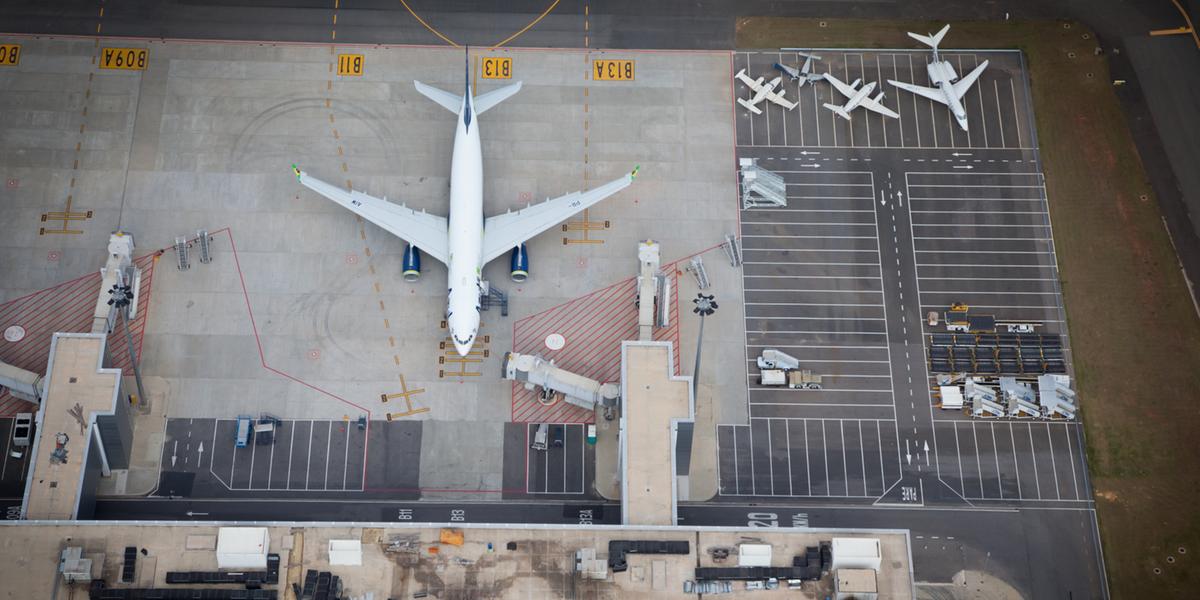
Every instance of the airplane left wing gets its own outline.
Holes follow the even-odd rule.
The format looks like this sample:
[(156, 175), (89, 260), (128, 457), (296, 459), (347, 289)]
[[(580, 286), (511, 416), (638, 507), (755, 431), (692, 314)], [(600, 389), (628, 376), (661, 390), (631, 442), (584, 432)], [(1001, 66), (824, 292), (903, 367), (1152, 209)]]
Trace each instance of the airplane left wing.
[(860, 105), (868, 109), (891, 118), (898, 118), (901, 116), (874, 99), (869, 97), (865, 97), (861, 100)]
[(933, 88), (924, 87), (902, 82), (892, 80), (888, 80), (889, 83), (896, 87), (927, 98), (945, 105), (947, 102), (941, 90)]
[(293, 164), (293, 171), (301, 184), (324, 196), (402, 239), (444, 264), (448, 263), (448, 249), (447, 218), (412, 209), (356, 191), (349, 191), (310, 176)]
[(965, 95), (970, 88), (986, 68), (988, 64), (986, 60), (971, 72), (952, 85), (955, 95), (960, 99)]
[(831, 74), (827, 72), (824, 76), (825, 80), (829, 82), (838, 92), (847, 98), (853, 97), (857, 90), (853, 87), (844, 83)]
[(574, 192), (517, 210), (490, 217), (485, 220), (482, 248), (482, 261), (484, 265), (573, 215), (628, 187), (637, 175), (638, 167), (631, 172), (610, 182), (585, 192)]

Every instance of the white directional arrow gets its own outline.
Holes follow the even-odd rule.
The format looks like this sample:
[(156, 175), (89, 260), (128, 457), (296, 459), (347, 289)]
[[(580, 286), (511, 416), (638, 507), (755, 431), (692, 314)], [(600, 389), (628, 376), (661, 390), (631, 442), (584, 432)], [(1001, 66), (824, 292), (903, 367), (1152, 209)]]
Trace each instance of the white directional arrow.
[(814, 163), (812, 164), (805, 164), (801, 165), (802, 167), (811, 168), (820, 168), (821, 165)]
[(199, 467), (202, 462), (202, 458), (204, 451), (204, 449), (203, 442), (201, 442), (198, 449), (198, 454), (197, 467), (198, 465)]
[(953, 155), (952, 156), (971, 156), (974, 154), (969, 153), (965, 153), (955, 152), (951, 154)]
[(925, 465), (929, 467), (929, 453), (930, 449), (927, 440), (923, 444), (923, 450), (925, 458)]
[(202, 516), (206, 516), (210, 513), (202, 512), (198, 512), (188, 511), (185, 514), (189, 517)]
[(908, 441), (910, 441), (906, 439), (906, 444), (905, 442), (906, 450), (906, 460), (909, 465), (911, 465), (912, 456), (909, 450), (910, 445), (909, 447)]
[(176, 465), (177, 455), (178, 440), (175, 440), (173, 448), (173, 452), (171, 456), (171, 464), (173, 468)]
[(812, 155), (818, 155), (822, 154), (820, 152), (812, 151), (801, 151), (800, 154), (805, 156)]
[(956, 165), (952, 167), (955, 169), (971, 169), (975, 168), (971, 165)]
[(899, 202), (899, 206), (903, 207), (903, 191), (897, 190), (897, 192), (896, 192)]
[(880, 190), (880, 202), (881, 206), (886, 205), (886, 201), (885, 192), (882, 190)]

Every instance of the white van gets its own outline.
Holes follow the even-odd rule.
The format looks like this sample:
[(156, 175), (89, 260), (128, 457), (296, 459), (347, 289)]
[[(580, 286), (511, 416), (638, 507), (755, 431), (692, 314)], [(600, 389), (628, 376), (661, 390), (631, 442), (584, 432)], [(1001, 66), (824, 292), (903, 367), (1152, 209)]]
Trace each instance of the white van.
[(549, 425), (544, 423), (538, 425), (533, 441), (530, 447), (536, 451), (542, 451), (547, 449), (547, 442)]

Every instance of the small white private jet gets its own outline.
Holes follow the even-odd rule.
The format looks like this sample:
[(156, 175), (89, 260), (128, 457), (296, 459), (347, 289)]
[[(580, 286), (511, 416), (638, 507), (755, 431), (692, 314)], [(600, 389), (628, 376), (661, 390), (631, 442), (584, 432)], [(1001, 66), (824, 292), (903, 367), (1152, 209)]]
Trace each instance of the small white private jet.
[(909, 36), (931, 47), (934, 60), (927, 65), (929, 79), (936, 87), (930, 88), (892, 80), (887, 81), (899, 88), (943, 104), (949, 108), (962, 130), (968, 131), (968, 119), (961, 100), (989, 64), (987, 59), (960, 80), (950, 62), (941, 60), (938, 51), (939, 43), (951, 27), (947, 24), (937, 34), (923, 35), (908, 32)]
[(738, 97), (737, 102), (747, 109), (756, 114), (763, 114), (757, 106), (761, 101), (768, 100), (777, 104), (787, 110), (791, 110), (796, 107), (796, 103), (790, 102), (783, 97), (784, 91), (780, 90), (777, 94), (774, 90), (779, 86), (783, 76), (776, 77), (764, 85), (764, 77), (760, 77), (756, 80), (750, 79), (742, 68), (735, 76), (752, 90), (755, 94), (748, 100)]
[(856, 79), (853, 83), (849, 84), (842, 82), (832, 75), (827, 73), (824, 78), (841, 94), (847, 98), (847, 102), (841, 106), (824, 102), (823, 106), (846, 120), (851, 120), (850, 112), (860, 106), (875, 112), (891, 118), (899, 118), (899, 114), (884, 106), (881, 101), (884, 97), (884, 92), (873, 98), (870, 95), (876, 87), (876, 82), (868, 83), (859, 88), (862, 79)]
[(470, 62), (467, 58), (465, 91), (461, 96), (413, 81), (417, 91), (457, 116), (450, 170), (449, 217), (435, 215), (317, 179), (293, 164), (293, 172), (300, 184), (322, 195), (407, 242), (403, 257), (403, 278), (411, 282), (419, 277), (421, 251), (448, 266), (448, 304), (446, 320), (455, 349), (460, 356), (467, 356), (476, 340), (480, 322), (483, 266), (511, 250), (511, 276), (514, 281), (523, 282), (529, 273), (529, 260), (525, 242), (569, 217), (628, 187), (636, 177), (638, 169), (588, 191), (572, 193), (487, 218), (483, 216), (483, 178), (479, 115), (521, 90), (520, 82), (474, 96), (470, 84)]
[(811, 72), (813, 60), (821, 60), (820, 56), (815, 55), (802, 52), (797, 52), (798, 56), (806, 57), (800, 68), (790, 67), (781, 63), (775, 63), (773, 67), (789, 76), (791, 81), (799, 81), (798, 87), (803, 87), (805, 83), (814, 83), (825, 78), (824, 74)]

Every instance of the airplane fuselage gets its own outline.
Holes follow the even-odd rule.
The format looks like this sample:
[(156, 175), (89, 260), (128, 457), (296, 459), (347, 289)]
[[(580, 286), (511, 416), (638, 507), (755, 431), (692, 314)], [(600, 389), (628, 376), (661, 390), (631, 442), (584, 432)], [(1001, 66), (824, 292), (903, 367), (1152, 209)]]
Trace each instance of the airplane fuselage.
[(946, 104), (960, 126), (964, 131), (968, 130), (967, 115), (965, 110), (953, 89), (953, 82), (959, 78), (948, 61), (939, 61), (935, 51), (935, 60), (927, 65), (927, 70), (931, 81), (943, 94)]
[(863, 99), (869, 96), (876, 86), (876, 82), (872, 82), (865, 85), (861, 88), (852, 96), (851, 96), (843, 107), (844, 111), (849, 112), (860, 105)]
[(465, 357), (471, 350), (479, 329), (483, 231), (482, 172), (482, 156), (478, 122), (468, 92), (459, 115), (452, 155), (450, 186), (450, 205), (448, 221), (448, 292), (447, 325), (457, 352)]

